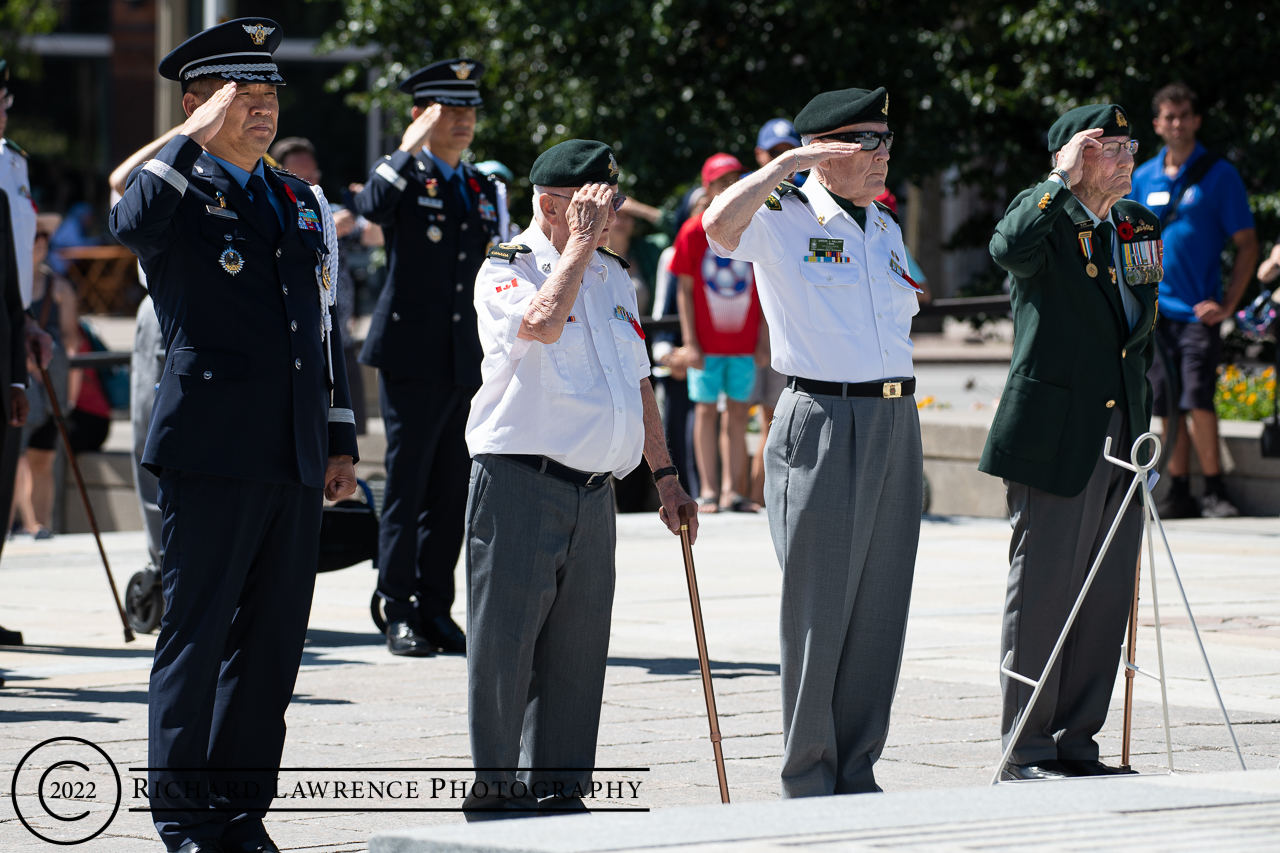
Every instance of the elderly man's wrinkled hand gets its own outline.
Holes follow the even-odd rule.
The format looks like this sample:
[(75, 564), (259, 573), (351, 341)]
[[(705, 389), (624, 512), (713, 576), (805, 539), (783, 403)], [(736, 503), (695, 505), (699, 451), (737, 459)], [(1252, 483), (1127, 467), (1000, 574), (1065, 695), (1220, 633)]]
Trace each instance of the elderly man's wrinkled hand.
[(797, 172), (806, 171), (817, 165), (833, 159), (842, 159), (853, 155), (862, 150), (859, 143), (827, 142), (817, 139), (807, 146), (791, 149), (781, 155), (779, 159), (787, 159), (791, 160), (792, 171)]
[(33, 368), (30, 372), (34, 372), (35, 364), (47, 368), (53, 358), (53, 339), (38, 323), (34, 318), (27, 316), (25, 323), (25, 328), (27, 352), (28, 359)]
[(1101, 149), (1102, 145), (1098, 140), (1104, 133), (1104, 128), (1094, 128), (1077, 133), (1067, 143), (1057, 155), (1056, 166), (1067, 172), (1072, 186), (1077, 186), (1083, 177), (1084, 157), (1084, 151), (1089, 148)]
[(659, 481), (657, 487), (662, 504), (659, 514), (662, 521), (674, 535), (680, 535), (680, 526), (679, 508), (685, 505), (688, 519), (690, 543), (696, 542), (698, 526), (698, 505), (682, 488), (677, 477), (669, 476)]
[(613, 185), (601, 183), (591, 183), (578, 189), (569, 203), (564, 216), (572, 237), (589, 241), (593, 243), (597, 241), (608, 222), (616, 189)]

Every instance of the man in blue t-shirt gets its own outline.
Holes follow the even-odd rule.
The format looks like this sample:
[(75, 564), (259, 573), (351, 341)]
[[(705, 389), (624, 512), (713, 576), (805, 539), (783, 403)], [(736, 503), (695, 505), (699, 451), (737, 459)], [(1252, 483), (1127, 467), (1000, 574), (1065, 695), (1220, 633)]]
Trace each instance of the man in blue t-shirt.
[[(1239, 512), (1226, 496), (1221, 477), (1214, 393), (1221, 354), (1220, 323), (1234, 312), (1254, 271), (1259, 249), (1245, 186), (1237, 170), (1226, 159), (1219, 159), (1195, 140), (1202, 121), (1196, 110), (1194, 91), (1176, 82), (1159, 90), (1153, 98), (1154, 129), (1166, 144), (1155, 157), (1135, 169), (1130, 197), (1154, 211), (1162, 220), (1164, 278), (1159, 287), (1159, 313), (1156, 333), (1160, 350), (1179, 371), (1181, 390), (1176, 412), (1171, 412), (1162, 360), (1157, 356), (1149, 375), (1154, 391), (1154, 413), (1164, 418), (1166, 447), (1170, 439), (1170, 424), (1177, 424), (1177, 437), (1168, 468), (1172, 488), (1158, 508), (1163, 518), (1236, 516)], [(1199, 507), (1190, 494), (1188, 472), (1190, 459), (1185, 415), (1191, 415), (1191, 435), (1205, 480), (1205, 491)], [(1237, 251), (1228, 291), (1223, 295), (1220, 255), (1228, 238), (1235, 243)], [(1215, 158), (1197, 182), (1188, 178), (1203, 157)]]

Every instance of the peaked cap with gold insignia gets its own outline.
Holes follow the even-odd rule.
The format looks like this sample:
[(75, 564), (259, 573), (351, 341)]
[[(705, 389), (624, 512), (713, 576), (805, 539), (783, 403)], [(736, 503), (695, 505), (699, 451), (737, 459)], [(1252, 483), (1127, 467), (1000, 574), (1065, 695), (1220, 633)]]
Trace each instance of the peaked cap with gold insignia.
[(399, 90), (412, 95), (415, 105), (421, 106), (434, 102), (449, 106), (480, 107), (483, 102), (480, 96), (478, 85), (486, 66), (475, 60), (455, 58), (438, 61), (416, 71), (400, 84)]
[(796, 132), (803, 135), (821, 134), (854, 124), (873, 122), (888, 122), (889, 95), (883, 86), (872, 90), (852, 88), (821, 93), (813, 98), (795, 118), (793, 125)]
[(231, 20), (202, 31), (179, 45), (162, 60), (158, 69), (161, 77), (181, 82), (184, 91), (192, 81), (203, 78), (218, 78), (226, 80), (281, 85), (285, 83), (272, 57), (283, 38), (282, 28), (273, 20), (255, 17)]
[(1097, 104), (1078, 107), (1067, 112), (1057, 119), (1050, 129), (1048, 135), (1048, 150), (1052, 152), (1060, 151), (1078, 132), (1102, 127), (1104, 137), (1119, 136), (1130, 136), (1132, 131), (1125, 111), (1121, 106), (1114, 104)]

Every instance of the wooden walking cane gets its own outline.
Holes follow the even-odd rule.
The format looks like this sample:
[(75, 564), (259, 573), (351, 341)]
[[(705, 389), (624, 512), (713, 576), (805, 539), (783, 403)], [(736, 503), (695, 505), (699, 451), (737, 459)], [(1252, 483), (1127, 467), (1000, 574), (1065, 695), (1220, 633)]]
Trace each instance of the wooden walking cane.
[(95, 538), (115, 604), (122, 623), (126, 642), (135, 641), (135, 636), (129, 625), (124, 609), (121, 604), (93, 510), (90, 503), (76, 457), (71, 447), (62, 412), (50, 378), (46, 368), (37, 362), (43, 382), (67, 456), (75, 478), (86, 515)]
[(1141, 554), (1139, 554), (1135, 570), (1134, 590), (1129, 619), (1126, 655), (1127, 665), (1124, 670), (1125, 684), (1124, 713), (1122, 743), (1121, 770), (1130, 771), (1130, 746), (1132, 730), (1133, 695), (1136, 672), (1136, 636), (1138, 615)]
[(689, 505), (681, 505), (678, 509), (681, 539), (701, 674), (710, 728), (710, 738), (712, 742), (722, 803), (730, 803), (725, 765), (722, 750), (721, 739), (709, 664), (709, 658), (707, 650), (689, 532)]

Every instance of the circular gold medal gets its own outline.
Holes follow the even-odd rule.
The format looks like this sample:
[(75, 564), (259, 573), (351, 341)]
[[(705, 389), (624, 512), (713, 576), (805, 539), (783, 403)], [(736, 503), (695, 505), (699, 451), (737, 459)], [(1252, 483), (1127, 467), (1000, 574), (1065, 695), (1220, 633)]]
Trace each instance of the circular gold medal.
[(1098, 268), (1094, 263), (1090, 262), (1086, 264), (1086, 270), (1087, 274), (1091, 277), (1097, 277), (1098, 273)]
[(427, 231), (427, 237), (434, 243), (439, 242), (443, 236), (442, 230), (436, 225), (431, 225)]

